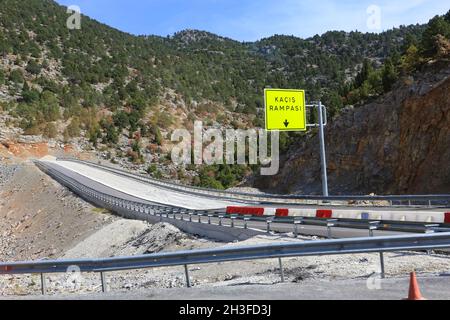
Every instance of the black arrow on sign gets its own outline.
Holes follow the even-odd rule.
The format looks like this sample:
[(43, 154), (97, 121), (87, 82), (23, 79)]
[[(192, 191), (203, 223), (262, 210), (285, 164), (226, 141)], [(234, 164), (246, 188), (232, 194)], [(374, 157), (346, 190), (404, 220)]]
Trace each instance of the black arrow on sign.
[(286, 119), (284, 123), (285, 127), (287, 128), (289, 125), (289, 123), (287, 119)]

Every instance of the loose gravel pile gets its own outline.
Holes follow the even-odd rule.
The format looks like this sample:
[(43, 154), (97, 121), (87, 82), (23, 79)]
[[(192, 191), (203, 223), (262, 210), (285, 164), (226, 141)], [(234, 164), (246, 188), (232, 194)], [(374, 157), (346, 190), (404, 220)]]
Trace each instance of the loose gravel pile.
[(100, 258), (116, 256), (129, 256), (154, 253), (166, 251), (186, 250), (196, 248), (207, 247), (212, 247), (214, 243), (191, 236), (181, 232), (178, 228), (166, 223), (161, 223), (153, 225), (143, 221), (120, 219), (108, 225), (107, 225), (66, 252), (62, 257), (63, 259), (82, 258)]

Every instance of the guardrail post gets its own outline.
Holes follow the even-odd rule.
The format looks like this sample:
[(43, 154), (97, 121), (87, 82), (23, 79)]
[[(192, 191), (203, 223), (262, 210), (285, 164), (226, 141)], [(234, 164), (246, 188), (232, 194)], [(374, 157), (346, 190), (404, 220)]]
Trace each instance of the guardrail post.
[[(428, 224), (430, 225), (425, 225), (425, 230), (426, 228), (425, 232), (426, 234), (430, 234), (435, 233), (435, 229), (433, 228), (439, 227), (439, 224)], [(428, 249), (427, 251), (427, 255), (431, 255), (432, 251), (433, 250)]]
[(269, 218), (266, 220), (267, 224), (267, 233), (269, 233), (270, 235), (271, 231), (271, 225), (272, 221), (271, 218)]
[(46, 295), (47, 290), (46, 289), (46, 281), (44, 273), (42, 273), (40, 274), (41, 282), (41, 291), (42, 295)]
[(187, 265), (184, 265), (185, 273), (186, 280), (186, 284), (187, 288), (190, 288), (191, 286), (188, 267)]
[(282, 259), (280, 258), (278, 258), (279, 262), (280, 274), (281, 278), (281, 282), (283, 283), (285, 282), (284, 273), (282, 262)]
[(331, 228), (335, 225), (338, 220), (336, 219), (331, 219), (327, 220), (327, 236), (330, 240), (332, 237), (332, 232)]
[(210, 214), (208, 216), (208, 224), (211, 225), (211, 219), (213, 216), (214, 215)]
[(192, 218), (193, 212), (189, 212), (188, 215), (189, 213), (189, 222), (192, 222)]
[(248, 217), (244, 217), (244, 229), (248, 229), (248, 221), (250, 221), (250, 218)]
[[(382, 222), (378, 221), (374, 221), (369, 223), (369, 236), (372, 237), (374, 236), (373, 231), (378, 229), (379, 225)], [(379, 253), (380, 259), (380, 264), (381, 272), (380, 276), (383, 280), (385, 277), (385, 272), (384, 257), (384, 253), (382, 252)]]
[(369, 227), (368, 225), (369, 231), (369, 237), (373, 237), (374, 235), (373, 231), (378, 229), (379, 226), (381, 222), (379, 221), (371, 221), (373, 222), (369, 222)]
[(184, 211), (182, 208), (179, 213), (180, 215), (180, 220), (183, 221), (184, 221)]
[(298, 236), (298, 226), (302, 224), (303, 224), (303, 217), (301, 217), (297, 219), (295, 217), (294, 220), (294, 235), (296, 239)]
[(381, 278), (384, 279), (385, 277), (385, 269), (384, 260), (384, 256), (383, 252), (380, 252), (380, 260), (381, 274)]
[(198, 213), (198, 223), (202, 223), (202, 220), (201, 219), (203, 215), (202, 213)]
[(234, 228), (235, 224), (235, 222), (234, 222), (236, 218), (236, 216), (231, 216), (231, 228)]
[(222, 226), (223, 224), (222, 219), (225, 217), (223, 215), (219, 215), (219, 226)]
[(107, 292), (107, 288), (106, 277), (104, 272), (100, 272), (101, 282), (102, 287), (102, 291), (103, 293)]

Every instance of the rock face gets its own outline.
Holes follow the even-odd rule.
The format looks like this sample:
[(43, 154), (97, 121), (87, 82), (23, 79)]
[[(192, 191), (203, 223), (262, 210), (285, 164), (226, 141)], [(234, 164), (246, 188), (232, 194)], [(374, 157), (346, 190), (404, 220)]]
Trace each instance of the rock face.
[[(450, 63), (441, 61), (426, 68), (426, 70), (406, 80), (391, 92), (373, 103), (357, 108), (347, 108), (326, 130), (329, 187), (332, 194), (366, 194), (370, 193), (387, 194), (450, 193)], [(321, 183), (319, 145), (317, 134), (312, 134), (292, 147), (284, 159), (279, 175), (272, 177), (263, 177), (255, 180), (255, 186), (267, 191), (288, 193), (321, 194)]]

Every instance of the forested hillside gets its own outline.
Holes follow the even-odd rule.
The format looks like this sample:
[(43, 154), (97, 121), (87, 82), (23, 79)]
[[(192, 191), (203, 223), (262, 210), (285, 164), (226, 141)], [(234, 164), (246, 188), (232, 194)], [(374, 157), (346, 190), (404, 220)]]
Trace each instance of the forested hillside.
[[(195, 119), (201, 119), (208, 125), (220, 125), (236, 127), (263, 126), (261, 110), (264, 87), (268, 86), (302, 88), (307, 90), (309, 100), (323, 99), (334, 116), (347, 104), (357, 105), (391, 89), (400, 72), (399, 66), (409, 64), (400, 60), (407, 51), (412, 58), (427, 26), (420, 25), (406, 26), (379, 34), (331, 32), (308, 39), (277, 35), (254, 43), (242, 43), (201, 31), (187, 30), (168, 37), (136, 36), (124, 33), (83, 16), (81, 30), (70, 30), (65, 26), (68, 15), (65, 8), (50, 0), (2, 0), (0, 10), (0, 107), (9, 116), (7, 125), (21, 128), (24, 135), (42, 135), (47, 138), (68, 142), (82, 138), (92, 147), (107, 152), (109, 157), (117, 159), (125, 158), (134, 163), (143, 163), (152, 154), (164, 154), (164, 138), (174, 127), (190, 127)], [(152, 157), (153, 166), (147, 169), (158, 176), (162, 172), (155, 166), (168, 159), (164, 157)], [(218, 183), (218, 187), (229, 187), (245, 174), (240, 171), (231, 183)], [(223, 171), (216, 168), (211, 172), (204, 168), (207, 179)], [(287, 148), (289, 141), (288, 136), (283, 136), (282, 147)]]

